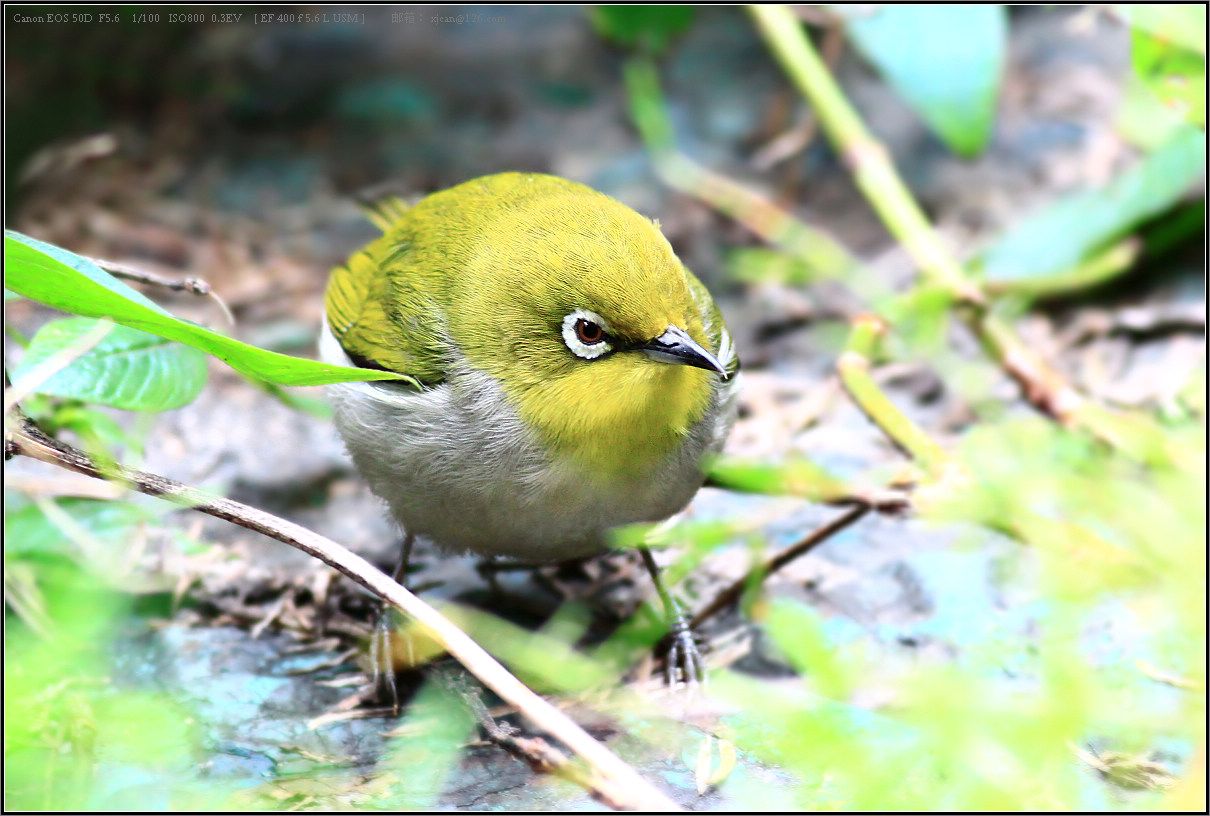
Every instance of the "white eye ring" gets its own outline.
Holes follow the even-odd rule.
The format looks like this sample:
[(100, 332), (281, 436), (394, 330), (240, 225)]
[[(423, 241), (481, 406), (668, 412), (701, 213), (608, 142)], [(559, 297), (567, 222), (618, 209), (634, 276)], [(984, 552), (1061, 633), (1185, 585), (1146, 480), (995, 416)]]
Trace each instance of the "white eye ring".
[[(603, 318), (593, 312), (582, 309), (578, 309), (564, 317), (562, 324), (562, 335), (565, 343), (569, 349), (579, 357), (589, 360), (595, 359), (605, 354), (611, 350), (611, 346), (604, 337), (608, 335), (608, 327)], [(585, 343), (580, 339), (576, 330), (577, 323), (582, 320), (594, 324), (600, 327), (603, 333), (603, 338), (595, 343)]]

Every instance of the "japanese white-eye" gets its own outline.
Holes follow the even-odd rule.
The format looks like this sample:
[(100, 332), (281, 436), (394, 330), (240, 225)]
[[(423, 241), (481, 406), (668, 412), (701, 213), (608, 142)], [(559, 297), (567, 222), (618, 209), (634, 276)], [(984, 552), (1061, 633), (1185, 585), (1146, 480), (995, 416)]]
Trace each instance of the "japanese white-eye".
[(733, 421), (738, 358), (717, 306), (699, 280), (679, 261), (655, 222), (583, 185), (548, 175), (507, 173), (478, 178), (429, 196), (409, 209), (399, 201), (379, 206), (375, 220), (385, 233), (332, 272), (326, 293), (322, 355), (329, 361), (405, 373), (415, 383), (353, 383), (330, 386), (336, 423), (357, 467), (409, 535), (425, 536), (443, 549), (548, 562), (585, 556), (608, 546), (606, 531), (621, 524), (662, 520), (684, 508), (703, 482), (703, 461), (720, 448)]

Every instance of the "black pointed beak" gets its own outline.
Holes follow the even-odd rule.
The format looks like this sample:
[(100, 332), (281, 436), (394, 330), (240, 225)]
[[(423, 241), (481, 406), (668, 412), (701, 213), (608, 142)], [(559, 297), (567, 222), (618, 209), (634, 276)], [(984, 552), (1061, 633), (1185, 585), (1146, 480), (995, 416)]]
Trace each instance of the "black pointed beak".
[(726, 379), (727, 373), (716, 357), (693, 340), (686, 331), (671, 325), (664, 333), (655, 339), (641, 345), (639, 349), (649, 357), (665, 363), (687, 365), (715, 372)]

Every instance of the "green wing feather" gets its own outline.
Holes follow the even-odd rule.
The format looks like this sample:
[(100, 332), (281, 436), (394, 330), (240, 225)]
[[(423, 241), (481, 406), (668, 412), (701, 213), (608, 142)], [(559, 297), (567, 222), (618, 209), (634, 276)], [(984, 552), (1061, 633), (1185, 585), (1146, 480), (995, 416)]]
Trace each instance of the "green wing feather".
[(510, 213), (528, 199), (541, 199), (556, 191), (588, 189), (554, 177), (517, 173), (504, 173), (476, 179), (431, 195), (411, 208), (395, 197), (366, 208), (368, 217), (385, 233), (331, 273), (324, 301), (330, 329), (356, 364), (409, 374), (428, 387), (444, 381), (446, 367), (453, 356), (447, 319), (456, 279), (465, 277), (483, 245), (482, 237), (490, 232), (484, 227), (493, 219)]
[(363, 209), (368, 219), (385, 234), (389, 232), (402, 221), (410, 208), (407, 202), (397, 196), (390, 196), (365, 206)]
[(346, 264), (332, 271), (325, 296), (325, 308), (329, 327), (343, 348), (358, 365), (380, 368), (410, 375), (427, 387), (443, 382), (448, 345), (443, 325), (444, 309), (431, 290), (432, 276), (424, 274), (424, 264), (414, 256), (416, 226), (409, 217), (407, 205), (398, 199), (389, 199), (366, 209), (371, 221), (384, 230), (384, 235), (353, 255)]

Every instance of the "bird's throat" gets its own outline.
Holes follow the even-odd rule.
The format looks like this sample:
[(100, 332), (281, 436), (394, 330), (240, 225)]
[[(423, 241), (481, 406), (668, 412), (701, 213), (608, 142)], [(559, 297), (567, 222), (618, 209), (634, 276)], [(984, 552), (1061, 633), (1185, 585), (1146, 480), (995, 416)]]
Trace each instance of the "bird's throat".
[(511, 395), (524, 422), (536, 431), (542, 444), (556, 460), (575, 462), (586, 477), (608, 484), (638, 480), (674, 456), (706, 413), (711, 402), (714, 374), (687, 366), (652, 363), (641, 365), (612, 365), (609, 359), (593, 365), (583, 365), (572, 375), (526, 385), (523, 393)]

